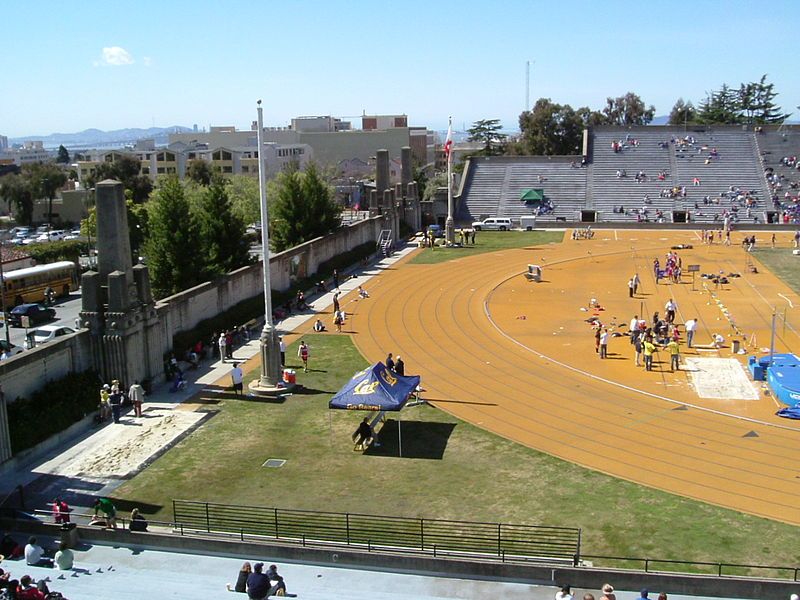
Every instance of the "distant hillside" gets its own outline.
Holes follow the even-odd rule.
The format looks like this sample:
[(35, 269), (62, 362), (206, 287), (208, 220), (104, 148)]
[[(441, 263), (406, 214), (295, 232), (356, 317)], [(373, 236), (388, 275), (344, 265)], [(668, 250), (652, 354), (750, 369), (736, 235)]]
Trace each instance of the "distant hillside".
[(169, 133), (188, 132), (193, 130), (182, 126), (172, 126), (170, 127), (130, 128), (109, 131), (105, 131), (93, 128), (74, 133), (54, 133), (44, 136), (27, 136), (8, 139), (10, 143), (20, 143), (33, 140), (42, 141), (47, 148), (56, 148), (60, 145), (67, 147), (121, 146), (125, 144), (132, 143), (137, 140), (154, 138), (157, 143), (166, 143)]

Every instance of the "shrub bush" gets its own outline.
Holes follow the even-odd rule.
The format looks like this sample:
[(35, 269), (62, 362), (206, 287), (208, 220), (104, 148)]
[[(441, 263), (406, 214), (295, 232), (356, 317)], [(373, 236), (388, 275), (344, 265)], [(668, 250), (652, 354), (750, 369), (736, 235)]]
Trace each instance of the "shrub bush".
[(64, 430), (94, 411), (99, 406), (99, 392), (100, 378), (96, 372), (91, 370), (80, 373), (72, 373), (60, 379), (47, 382), (43, 388), (32, 394), (30, 398), (19, 398), (14, 402), (9, 404), (7, 408), (12, 452), (14, 454), (37, 445), (51, 436)]
[(25, 251), (36, 260), (37, 264), (45, 264), (60, 261), (71, 261), (77, 263), (80, 255), (88, 252), (88, 243), (78, 240), (65, 240), (63, 241), (55, 241), (44, 244), (32, 244), (25, 247)]

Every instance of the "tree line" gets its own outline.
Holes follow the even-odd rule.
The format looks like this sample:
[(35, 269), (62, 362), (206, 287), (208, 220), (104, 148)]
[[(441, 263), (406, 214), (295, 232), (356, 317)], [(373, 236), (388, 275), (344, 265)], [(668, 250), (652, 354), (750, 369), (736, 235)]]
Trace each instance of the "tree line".
[[(512, 140), (501, 133), (502, 127), (498, 119), (477, 120), (468, 131), (468, 140), (481, 144), (481, 149), (471, 154), (475, 156), (508, 155), (577, 155), (581, 153), (582, 136), (585, 128), (607, 125), (623, 127), (649, 125), (655, 116), (655, 106), (646, 104), (634, 91), (618, 97), (607, 97), (605, 106), (598, 110), (587, 107), (574, 108), (570, 105), (553, 102), (550, 98), (539, 98), (531, 109), (519, 115), (520, 136)], [(712, 91), (695, 107), (692, 102), (679, 97), (668, 116), (670, 125), (719, 125), (744, 124), (753, 126), (778, 123), (789, 117), (776, 102), (778, 94), (765, 75), (757, 81), (741, 84), (737, 87), (724, 84), (717, 90)]]
[[(100, 164), (84, 184), (91, 189), (101, 180), (112, 179), (122, 182), (126, 200), (130, 242), (135, 262), (141, 254), (148, 264), (154, 293), (158, 298), (173, 294), (251, 263), (250, 244), (254, 239), (246, 233), (247, 224), (260, 222), (260, 198), (258, 180), (241, 175), (225, 177), (208, 163), (200, 160), (189, 162), (185, 179), (180, 181), (176, 175), (161, 176), (154, 182), (140, 172), (140, 162), (134, 157), (122, 156), (113, 162)], [(340, 225), (340, 208), (335, 202), (332, 188), (316, 165), (311, 164), (302, 172), (294, 163), (268, 182), (270, 249), (278, 252), (335, 230)], [(52, 221), (52, 200), (69, 179), (64, 153), (60, 152), (55, 162), (24, 164), (20, 173), (0, 177), (0, 198), (14, 208), (18, 223), (28, 225), (32, 223), (34, 200), (44, 197), (50, 200), (48, 221)], [(81, 224), (82, 234), (96, 237), (96, 209), (89, 206), (89, 215)]]

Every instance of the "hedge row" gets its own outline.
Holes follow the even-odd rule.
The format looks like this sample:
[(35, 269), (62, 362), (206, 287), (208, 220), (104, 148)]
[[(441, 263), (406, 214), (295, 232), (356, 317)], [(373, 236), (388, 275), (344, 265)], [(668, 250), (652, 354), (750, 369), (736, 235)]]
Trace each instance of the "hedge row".
[[(179, 357), (199, 340), (209, 341), (212, 335), (221, 331), (233, 329), (251, 320), (264, 316), (264, 296), (260, 294), (240, 302), (220, 314), (200, 322), (193, 329), (177, 332), (173, 337), (173, 351)], [(375, 253), (375, 241), (364, 243), (321, 264), (315, 274), (295, 282), (289, 290), (281, 292), (272, 291), (272, 303), (275, 308), (294, 298), (298, 290), (306, 291), (315, 287), (316, 282), (332, 275), (334, 269), (341, 270), (358, 263)]]
[(55, 241), (44, 244), (31, 244), (25, 247), (25, 251), (35, 260), (37, 264), (45, 264), (60, 261), (71, 261), (77, 263), (80, 255), (88, 253), (88, 246), (87, 242), (76, 240), (65, 240), (63, 241)]
[(91, 370), (81, 373), (71, 373), (60, 379), (47, 382), (44, 387), (32, 394), (30, 398), (17, 398), (15, 402), (8, 405), (8, 418), (12, 453), (16, 453), (34, 446), (69, 427), (97, 409), (99, 402), (99, 394), (100, 378), (96, 372)]

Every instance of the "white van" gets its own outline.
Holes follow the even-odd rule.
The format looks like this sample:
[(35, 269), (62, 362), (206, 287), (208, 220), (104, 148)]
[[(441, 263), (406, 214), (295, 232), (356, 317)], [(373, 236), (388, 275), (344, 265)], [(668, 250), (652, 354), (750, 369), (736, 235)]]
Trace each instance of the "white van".
[(532, 216), (520, 216), (520, 228), (523, 230), (531, 231), (536, 228), (536, 217), (531, 215)]
[(512, 229), (512, 223), (510, 218), (488, 218), (484, 220), (472, 223), (472, 227), (477, 231), (486, 230), (495, 230), (504, 231)]

